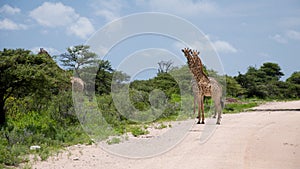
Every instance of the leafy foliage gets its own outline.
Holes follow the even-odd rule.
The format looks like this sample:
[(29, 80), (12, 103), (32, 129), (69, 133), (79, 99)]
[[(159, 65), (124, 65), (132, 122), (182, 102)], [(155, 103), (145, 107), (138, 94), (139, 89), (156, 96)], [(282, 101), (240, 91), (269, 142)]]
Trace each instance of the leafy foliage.
[(67, 48), (67, 53), (64, 53), (59, 56), (59, 59), (61, 63), (62, 61), (62, 66), (66, 68), (67, 69), (73, 70), (76, 72), (76, 76), (80, 77), (80, 69), (84, 68), (85, 66), (89, 66), (89, 64), (95, 63), (95, 60), (97, 55), (94, 53), (89, 51), (89, 48), (91, 47), (84, 45), (78, 45), (76, 46), (75, 46)]
[(42, 148), (37, 153), (43, 159), (50, 155), (52, 150), (60, 147), (78, 143), (83, 143), (88, 142), (89, 138), (84, 133), (73, 111), (71, 93), (70, 72), (60, 69), (50, 56), (46, 53), (36, 55), (27, 50), (19, 49), (5, 49), (0, 52), (0, 75), (1, 87), (0, 85), (1, 119), (2, 125), (0, 131), (1, 138), (0, 145), (1, 149), (0, 156), (0, 162), (9, 165), (18, 165), (18, 163), (26, 161), (25, 154), (32, 153), (29, 149), (30, 145), (39, 144)]
[(300, 72), (298, 71), (299, 72), (294, 72), (287, 80), (288, 85), (287, 86), (288, 90), (286, 91), (289, 93), (290, 97), (295, 98), (300, 98)]
[(98, 94), (102, 95), (103, 94), (109, 94), (111, 90), (110, 91), (112, 80), (113, 74), (113, 70), (109, 62), (110, 61), (105, 61), (101, 60), (100, 62), (99, 60), (99, 68), (96, 77), (95, 87)]
[(121, 142), (121, 139), (117, 137), (114, 137), (109, 140), (107, 140), (107, 144), (112, 145), (113, 144), (117, 144)]
[(226, 75), (226, 82), (227, 88), (226, 93), (227, 91), (227, 96), (233, 97), (237, 97), (243, 95), (246, 91), (234, 78)]
[[(187, 118), (187, 113), (180, 110), (192, 111), (192, 90), (191, 85), (192, 75), (187, 65), (180, 67), (173, 67), (172, 61), (158, 63), (159, 69), (156, 77), (146, 80), (137, 80), (129, 82), (130, 77), (124, 73), (113, 69), (109, 61), (97, 60), (95, 53), (89, 51), (89, 46), (79, 45), (67, 49), (66, 53), (58, 56), (66, 70), (60, 69), (50, 56), (46, 54), (32, 54), (29, 50), (19, 49), (3, 49), (0, 53), (0, 125), (0, 163), (7, 165), (17, 165), (28, 160), (25, 155), (31, 153), (46, 159), (53, 152), (65, 146), (80, 143), (93, 143), (85, 133), (80, 125), (73, 106), (70, 78), (73, 71), (84, 80), (92, 76), (96, 77), (94, 82), (85, 81), (88, 88), (94, 88), (98, 105), (90, 105), (99, 109), (103, 118), (113, 131), (106, 131), (101, 139), (105, 139), (112, 135), (120, 135), (130, 131), (135, 136), (147, 134), (147, 130), (135, 121), (131, 121), (127, 115), (119, 112), (112, 97), (112, 88), (117, 91), (125, 87), (129, 88), (129, 93), (121, 93), (121, 108), (143, 120), (155, 117), (151, 119), (160, 122)], [(300, 72), (295, 72), (284, 82), (279, 80), (283, 75), (279, 65), (275, 63), (264, 63), (260, 68), (250, 67), (244, 75), (240, 73), (235, 77), (219, 75), (215, 71), (204, 69), (209, 76), (216, 77), (223, 86), (227, 86), (227, 97), (238, 97), (270, 99), (281, 99), (300, 98)], [(243, 104), (237, 103), (228, 104), (223, 111), (229, 113), (239, 112), (247, 108), (255, 106), (257, 102), (243, 102)], [(35, 151), (29, 150), (30, 145), (40, 145), (42, 149)], [(108, 140), (108, 144), (119, 143), (119, 139)], [(98, 64), (97, 71), (89, 65)], [(131, 105), (125, 104), (124, 99), (129, 99)], [(158, 128), (166, 128), (164, 124)], [(210, 106), (206, 105), (206, 111)]]
[(287, 81), (288, 82), (293, 84), (297, 84), (300, 85), (300, 72), (295, 72), (291, 75), (292, 76), (288, 78)]
[(44, 104), (45, 99), (49, 99), (52, 94), (57, 94), (60, 90), (64, 90), (65, 86), (65, 75), (52, 59), (42, 54), (40, 55), (35, 55), (31, 54), (29, 50), (17, 49), (16, 50), (10, 49), (5, 49), (2, 51), (0, 51), (0, 79), (1, 83), (0, 90), (0, 125), (5, 123), (5, 101), (11, 96), (18, 98), (21, 98), (30, 95), (35, 98), (38, 103), (37, 107)]
[(281, 69), (278, 64), (274, 63), (264, 63), (258, 70), (254, 67), (249, 67), (247, 72), (244, 74), (239, 73), (239, 74), (235, 79), (246, 91), (245, 93), (247, 97), (256, 97), (264, 99), (267, 98), (277, 98), (281, 99), (285, 98), (294, 97), (290, 92), (288, 89), (290, 85), (289, 84), (285, 82), (279, 81), (281, 77), (281, 76), (285, 75), (281, 72)]
[(138, 137), (138, 136), (147, 134), (150, 132), (148, 130), (144, 129), (139, 126), (135, 126), (131, 127), (129, 131), (131, 132), (133, 136)]

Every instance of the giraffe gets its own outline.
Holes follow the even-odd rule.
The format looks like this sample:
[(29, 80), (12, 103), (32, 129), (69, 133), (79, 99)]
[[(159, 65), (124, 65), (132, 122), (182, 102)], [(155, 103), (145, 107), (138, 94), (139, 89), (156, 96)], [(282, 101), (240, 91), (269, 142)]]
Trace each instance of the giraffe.
[(85, 84), (83, 80), (81, 78), (77, 77), (71, 77), (71, 81), (73, 89), (73, 91), (78, 92), (82, 92), (84, 90)]
[[(187, 59), (188, 63), (188, 65), (193, 75), (197, 85), (194, 86), (198, 87), (198, 90), (197, 97), (199, 108), (198, 113), (199, 121), (198, 119), (198, 124), (204, 124), (204, 105), (203, 100), (204, 102), (204, 96), (207, 96), (212, 97), (213, 100), (215, 105), (214, 118), (216, 117), (217, 113), (218, 113), (217, 123), (215, 124), (220, 124), (221, 119), (222, 115), (222, 88), (220, 84), (218, 83), (216, 79), (209, 77), (204, 73), (203, 69), (203, 65), (201, 60), (199, 56), (197, 56), (201, 53), (196, 50), (192, 50), (188, 48), (183, 48), (182, 51)], [(195, 99), (194, 102), (195, 104)], [(195, 111), (195, 106), (194, 109)]]
[(43, 55), (51, 59), (52, 60), (53, 59), (50, 55), (44, 48), (40, 48), (39, 53), (38, 51), (38, 55)]
[[(81, 92), (83, 91), (85, 86), (85, 82), (79, 77), (73, 77), (75, 76), (71, 77), (70, 81), (72, 84), (73, 90), (76, 92)], [(43, 48), (40, 48), (40, 52), (39, 50), (38, 55), (42, 55), (43, 54), (52, 59), (48, 52)]]
[[(199, 101), (198, 95), (199, 97), (199, 91), (197, 81), (196, 83), (195, 79), (192, 79), (191, 81), (193, 96), (194, 100), (193, 101), (194, 105), (193, 103), (194, 107), (193, 111), (194, 115), (196, 111), (196, 107), (197, 101)], [(197, 107), (200, 108), (200, 107), (201, 106)]]
[(40, 52), (39, 50), (38, 54), (47, 54), (45, 55), (50, 56), (47, 51), (43, 48), (40, 48)]
[[(194, 104), (193, 109), (193, 114), (197, 113), (196, 112), (196, 108), (197, 106), (196, 107), (197, 103), (199, 105), (198, 108), (199, 112), (200, 111), (200, 107), (199, 100), (200, 102), (199, 98), (200, 100), (199, 95), (199, 91), (197, 81), (196, 83), (195, 79), (192, 79), (191, 81), (193, 96), (194, 100), (193, 98), (193, 106)], [(199, 116), (196, 117), (199, 118)]]

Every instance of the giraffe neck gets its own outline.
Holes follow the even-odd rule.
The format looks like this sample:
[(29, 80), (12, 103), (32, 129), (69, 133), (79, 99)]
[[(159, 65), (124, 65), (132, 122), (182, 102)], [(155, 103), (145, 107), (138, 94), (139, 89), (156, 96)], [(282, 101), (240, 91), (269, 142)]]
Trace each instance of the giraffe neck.
[(189, 68), (191, 71), (193, 75), (196, 82), (197, 82), (198, 92), (199, 90), (199, 95), (203, 95), (207, 96), (210, 95), (210, 88), (211, 90), (210, 82), (208, 78), (204, 72), (203, 71), (203, 66), (201, 60), (198, 56), (191, 56), (190, 53), (186, 52), (185, 55), (187, 59)]

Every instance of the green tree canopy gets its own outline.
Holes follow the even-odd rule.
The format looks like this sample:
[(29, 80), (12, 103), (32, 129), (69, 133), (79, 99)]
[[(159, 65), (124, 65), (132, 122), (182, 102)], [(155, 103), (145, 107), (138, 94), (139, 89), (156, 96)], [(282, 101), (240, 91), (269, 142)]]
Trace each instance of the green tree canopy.
[(227, 95), (231, 96), (236, 97), (243, 95), (245, 93), (245, 89), (243, 88), (242, 87), (233, 77), (229, 76), (226, 75), (226, 84), (227, 90), (226, 88)]
[(296, 71), (298, 72), (294, 72), (286, 81), (289, 85), (288, 86), (288, 92), (291, 97), (300, 98), (300, 71)]
[(276, 63), (272, 63), (268, 62), (266, 63), (265, 63), (258, 69), (254, 67), (250, 66), (245, 74), (238, 73), (240, 74), (235, 78), (240, 85), (244, 88), (246, 89), (246, 93), (247, 97), (272, 98), (281, 98), (285, 97), (285, 91), (287, 87), (287, 86), (280, 81), (278, 80), (284, 75), (281, 71), (281, 70), (280, 66)]
[(110, 91), (113, 74), (112, 75), (113, 70), (109, 61), (106, 61), (102, 60), (100, 61), (99, 62), (99, 68), (96, 77), (95, 88), (98, 94), (102, 95), (103, 94), (108, 94)]
[(90, 66), (90, 64), (96, 63), (96, 59), (97, 55), (94, 53), (89, 51), (89, 48), (91, 47), (84, 45), (79, 45), (75, 46), (67, 48), (67, 53), (64, 53), (59, 56), (59, 61), (62, 62), (62, 66), (67, 69), (72, 70), (74, 70), (76, 74), (76, 76), (80, 77), (80, 69), (81, 69), (87, 66)]
[(235, 77), (235, 79), (242, 87), (246, 89), (246, 93), (247, 97), (253, 97), (255, 96), (260, 97), (264, 97), (264, 94), (262, 89), (259, 85), (264, 83), (264, 73), (263, 73), (259, 71), (254, 67), (250, 66), (245, 74), (242, 74), (239, 72), (238, 76)]
[(115, 71), (112, 67), (109, 61), (105, 60), (100, 60), (98, 63), (98, 71), (96, 75), (95, 83), (95, 87), (97, 94), (103, 95), (104, 94), (109, 94), (111, 91), (111, 86), (113, 79), (115, 83), (120, 83), (118, 84), (128, 81), (130, 77), (126, 74), (122, 72), (118, 71)]
[(16, 49), (5, 49), (2, 51), (0, 51), (0, 83), (1, 81), (0, 90), (0, 124), (4, 125), (5, 121), (5, 101), (11, 96), (18, 98), (23, 97), (29, 95), (33, 95), (40, 98), (49, 97), (53, 94), (58, 93), (59, 89), (63, 87), (63, 79), (64, 79), (62, 71), (50, 57), (43, 54), (33, 55), (30, 50)]
[(266, 81), (273, 80), (277, 81), (284, 75), (281, 71), (281, 68), (280, 67), (277, 63), (273, 63), (267, 62), (268, 63), (264, 63), (260, 68), (260, 69), (258, 70), (262, 72), (266, 74), (263, 76), (267, 79), (265, 79)]
[(287, 80), (287, 82), (294, 84), (299, 84), (300, 86), (300, 71), (296, 72), (294, 72)]

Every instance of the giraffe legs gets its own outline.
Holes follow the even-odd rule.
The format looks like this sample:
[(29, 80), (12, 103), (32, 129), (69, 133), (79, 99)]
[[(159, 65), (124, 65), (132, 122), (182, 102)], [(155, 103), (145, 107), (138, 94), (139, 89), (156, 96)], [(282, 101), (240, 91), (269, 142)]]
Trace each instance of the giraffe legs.
[(202, 99), (204, 99), (202, 95), (201, 101), (201, 105), (202, 115), (201, 120), (202, 118), (201, 124), (205, 124), (204, 119), (205, 118), (204, 115), (204, 102), (203, 104), (204, 100)]
[[(214, 98), (215, 109), (214, 113), (213, 118), (217, 118), (217, 120), (216, 124), (218, 124), (219, 125), (221, 121), (222, 115), (222, 102), (221, 98)], [(204, 99), (203, 101), (204, 97), (203, 96), (199, 96), (198, 103), (198, 117), (197, 115), (198, 120), (197, 124), (205, 124), (204, 107)], [(194, 110), (196, 109), (194, 106)], [(194, 103), (196, 103), (195, 101)]]
[(217, 120), (216, 124), (220, 125), (221, 120), (222, 116), (222, 101), (220, 97), (217, 101), (216, 103), (215, 101), (215, 108), (218, 114)]
[(198, 103), (198, 120), (197, 124), (205, 124), (204, 119), (204, 108), (203, 99), (204, 97), (203, 96), (199, 96)]
[(220, 125), (221, 120), (222, 116), (222, 111), (223, 110), (219, 109), (218, 114), (218, 116), (216, 124)]
[(198, 99), (199, 97), (198, 102), (198, 120), (197, 124), (201, 124), (200, 120), (201, 122), (201, 100), (199, 96)]
[(217, 114), (217, 111), (215, 107), (214, 112), (213, 118), (216, 118)]
[(196, 104), (197, 98), (198, 97), (194, 96), (194, 115), (196, 111)]

